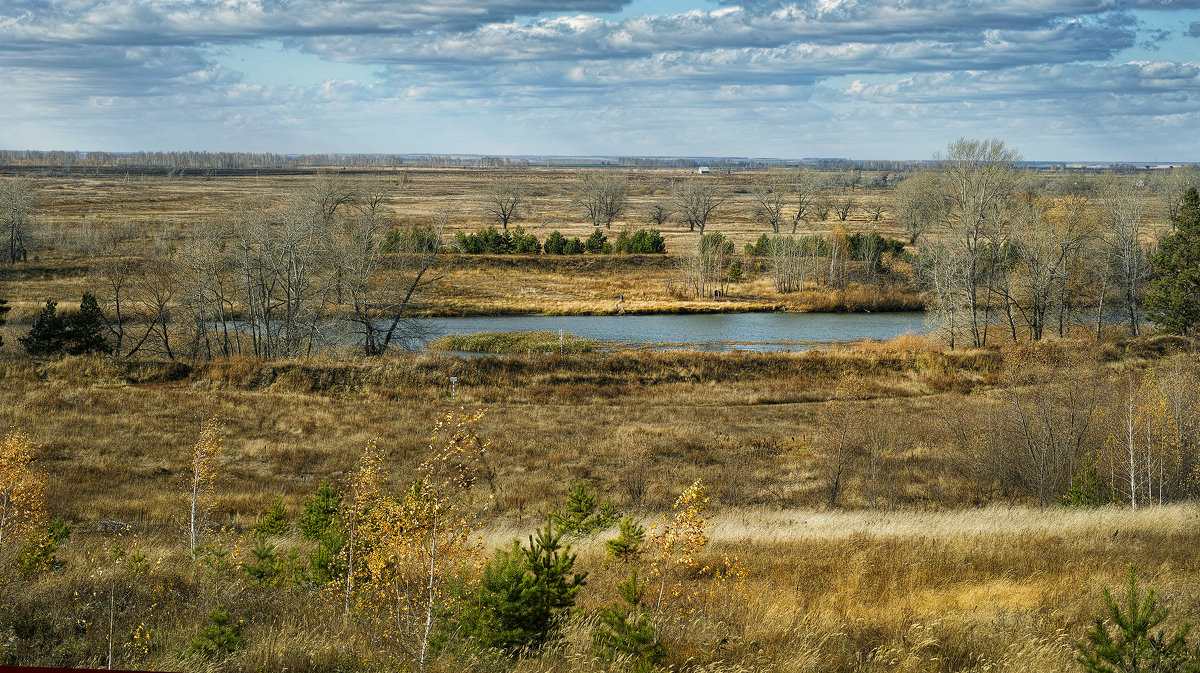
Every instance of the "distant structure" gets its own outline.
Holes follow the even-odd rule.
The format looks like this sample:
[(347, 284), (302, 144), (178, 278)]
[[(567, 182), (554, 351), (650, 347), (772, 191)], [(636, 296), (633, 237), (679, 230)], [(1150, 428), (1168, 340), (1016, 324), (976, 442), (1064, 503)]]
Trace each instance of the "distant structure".
[(708, 166), (701, 166), (697, 168), (697, 173), (700, 174), (706, 174), (710, 173), (710, 167)]

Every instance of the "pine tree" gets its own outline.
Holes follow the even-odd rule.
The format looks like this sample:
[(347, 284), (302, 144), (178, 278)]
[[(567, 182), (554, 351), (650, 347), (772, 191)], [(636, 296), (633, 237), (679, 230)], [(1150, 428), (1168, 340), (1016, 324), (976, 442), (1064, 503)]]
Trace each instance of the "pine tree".
[(597, 505), (595, 494), (588, 487), (585, 481), (575, 481), (572, 486), (565, 509), (561, 510), (555, 509), (551, 516), (553, 522), (564, 535), (575, 538), (591, 536), (612, 526), (621, 516), (614, 504), (607, 500)]
[(605, 660), (611, 660), (621, 653), (630, 658), (631, 669), (638, 673), (653, 671), (655, 665), (667, 656), (666, 647), (658, 641), (654, 624), (642, 607), (646, 586), (640, 583), (635, 568), (628, 579), (618, 585), (618, 593), (625, 603), (624, 607), (616, 603), (598, 612), (599, 625), (593, 635), (593, 645), (598, 655)]
[(1144, 301), (1149, 319), (1159, 324), (1167, 331), (1182, 334), (1200, 328), (1200, 195), (1194, 187), (1187, 190), (1175, 222), (1176, 231), (1163, 239), (1157, 252), (1151, 260), (1154, 277), (1150, 282)]
[(96, 353), (108, 353), (110, 349), (104, 333), (106, 328), (104, 318), (94, 295), (90, 292), (85, 292), (82, 297), (80, 310), (66, 319), (66, 352), (73, 355)]
[(48, 356), (62, 352), (67, 342), (66, 320), (58, 314), (56, 301), (48, 299), (36, 318), (28, 334), (17, 339), (29, 355), (36, 356)]
[(606, 544), (609, 555), (613, 556), (622, 561), (628, 561), (636, 559), (642, 553), (646, 535), (646, 529), (630, 516), (626, 516), (619, 524), (619, 534), (616, 538), (607, 540)]
[(529, 538), (527, 547), (514, 539), (511, 550), (498, 550), (484, 570), (484, 575), (470, 602), (470, 607), (460, 615), (460, 632), (472, 640), (476, 646), (487, 649), (494, 648), (513, 655), (539, 647), (554, 636), (564, 611), (574, 605), (576, 596), (586, 580), (587, 573), (580, 574), (573, 571), (576, 556), (570, 552), (570, 546), (563, 546), (561, 533), (553, 531), (551, 523)]
[(1186, 639), (1191, 626), (1185, 622), (1170, 638), (1161, 630), (1151, 635), (1151, 630), (1161, 624), (1167, 617), (1167, 609), (1157, 606), (1157, 597), (1152, 589), (1142, 596), (1137, 587), (1134, 567), (1129, 568), (1127, 593), (1124, 610), (1106, 587), (1103, 592), (1107, 612), (1116, 628), (1112, 633), (1103, 619), (1096, 618), (1092, 629), (1087, 634), (1088, 644), (1076, 643), (1077, 660), (1088, 673), (1132, 673), (1142, 671), (1153, 671), (1163, 673), (1200, 671), (1200, 660), (1195, 652), (1188, 652)]

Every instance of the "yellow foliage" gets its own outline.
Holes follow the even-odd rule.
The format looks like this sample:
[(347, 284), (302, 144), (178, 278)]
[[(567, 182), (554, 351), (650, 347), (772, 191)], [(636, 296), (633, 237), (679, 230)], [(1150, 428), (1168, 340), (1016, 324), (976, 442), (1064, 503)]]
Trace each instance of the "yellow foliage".
[(45, 498), (46, 476), (32, 467), (33, 452), (36, 447), (22, 431), (13, 426), (0, 442), (0, 545), (15, 536), (21, 537), (45, 523)]
[(482, 411), (470, 415), (450, 412), (441, 417), (432, 434), (428, 456), (418, 469), (418, 479), (399, 497), (379, 498), (365, 514), (363, 536), (372, 540), (364, 558), (366, 571), (359, 596), (362, 606), (384, 618), (382, 636), (391, 639), (424, 669), (436, 621), (449, 606), (451, 598), (444, 590), (444, 583), (478, 558), (481, 544), (475, 533), (474, 513), (467, 499), (488, 443), (479, 438), (473, 428), (483, 415)]

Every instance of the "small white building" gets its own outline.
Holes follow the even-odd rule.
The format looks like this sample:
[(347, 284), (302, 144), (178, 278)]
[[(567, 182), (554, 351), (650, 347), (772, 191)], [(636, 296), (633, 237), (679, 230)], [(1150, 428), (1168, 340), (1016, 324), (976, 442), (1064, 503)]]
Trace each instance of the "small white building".
[(706, 174), (710, 173), (710, 167), (706, 166), (702, 166), (697, 169), (697, 173), (702, 174)]

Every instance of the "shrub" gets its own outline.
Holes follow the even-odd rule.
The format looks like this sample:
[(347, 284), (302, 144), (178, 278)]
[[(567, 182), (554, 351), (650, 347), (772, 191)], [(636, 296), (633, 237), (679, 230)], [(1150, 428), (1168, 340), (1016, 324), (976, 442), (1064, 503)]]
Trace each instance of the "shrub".
[(525, 233), (522, 227), (517, 226), (512, 235), (511, 252), (518, 254), (537, 254), (541, 251), (542, 247), (538, 240), (534, 235)]
[(110, 349), (104, 333), (106, 329), (105, 320), (94, 295), (90, 292), (85, 292), (82, 297), (79, 311), (68, 318), (66, 324), (66, 353), (73, 355), (78, 355), (96, 353), (108, 353)]
[(583, 254), (585, 250), (584, 243), (578, 238), (574, 238), (565, 242), (563, 250), (563, 254)]
[(271, 508), (261, 516), (259, 521), (254, 527), (254, 532), (260, 535), (284, 535), (288, 533), (290, 529), (290, 524), (288, 520), (287, 513), (282, 500), (277, 498), (273, 502)]
[(747, 244), (745, 247), (745, 255), (750, 256), (764, 257), (772, 255), (772, 240), (764, 232), (754, 244)]
[(630, 236), (627, 231), (620, 232), (614, 248), (617, 253), (638, 254), (666, 254), (665, 242), (659, 231), (655, 229), (640, 229)]
[(1132, 673), (1137, 671), (1174, 672), (1200, 672), (1200, 654), (1188, 650), (1186, 640), (1191, 626), (1185, 622), (1170, 638), (1161, 630), (1152, 635), (1150, 630), (1163, 623), (1169, 611), (1158, 606), (1155, 592), (1151, 589), (1142, 597), (1136, 585), (1135, 569), (1131, 566), (1128, 573), (1127, 592), (1124, 608), (1115, 600), (1107, 586), (1103, 591), (1106, 608), (1114, 629), (1097, 617), (1092, 628), (1087, 634), (1088, 644), (1076, 643), (1077, 659), (1088, 673)]
[[(6, 304), (8, 304), (7, 300), (0, 298), (0, 327), (3, 327), (6, 323), (5, 315), (11, 310), (11, 307)], [(0, 337), (0, 346), (3, 346), (3, 339), (1, 334)]]
[(412, 252), (423, 252), (434, 251), (441, 246), (441, 240), (436, 230), (432, 227), (408, 227), (403, 229), (396, 227), (392, 228), (387, 234), (381, 249), (383, 253)]
[(188, 650), (189, 653), (201, 659), (206, 660), (224, 656), (235, 651), (241, 646), (243, 639), (240, 622), (234, 622), (226, 611), (220, 608), (215, 608), (208, 613), (208, 623), (197, 638), (193, 640)]
[(70, 533), (69, 526), (61, 519), (55, 518), (45, 529), (32, 535), (25, 544), (17, 560), (17, 568), (23, 579), (30, 579), (42, 572), (61, 569), (64, 565), (56, 556), (59, 543), (69, 537)]
[(268, 543), (265, 535), (260, 535), (255, 538), (251, 553), (255, 560), (253, 563), (242, 563), (241, 567), (255, 582), (268, 585), (275, 584), (282, 573), (283, 565), (273, 544)]
[(460, 251), (469, 254), (504, 254), (509, 253), (512, 245), (512, 235), (506, 231), (502, 234), (490, 226), (489, 228), (469, 235), (461, 232), (456, 234), (454, 247)]
[(580, 574), (573, 571), (576, 556), (570, 553), (570, 547), (562, 545), (562, 534), (552, 530), (552, 523), (528, 538), (528, 547), (515, 540), (510, 550), (498, 550), (485, 568), (483, 578), (460, 616), (460, 633), (468, 638), (475, 646), (486, 649), (495, 648), (511, 655), (537, 648), (554, 637), (565, 611), (574, 605), (576, 596), (586, 580), (587, 573)]
[(339, 491), (326, 480), (322, 481), (313, 495), (305, 499), (303, 503), (303, 511), (298, 523), (302, 535), (306, 540), (319, 541), (326, 537), (328, 531), (334, 523), (341, 504), (342, 497)]
[(641, 555), (646, 533), (646, 529), (629, 515), (620, 521), (618, 537), (606, 541), (608, 554), (622, 561), (631, 561)]
[(654, 623), (642, 608), (645, 586), (639, 582), (635, 568), (627, 580), (618, 585), (618, 593), (625, 606), (616, 603), (598, 612), (599, 624), (593, 635), (593, 644), (598, 656), (611, 662), (619, 653), (629, 656), (632, 670), (640, 673), (654, 670), (655, 665), (667, 656), (667, 649), (658, 641)]
[(552, 232), (547, 238), (544, 245), (544, 250), (546, 254), (552, 254), (559, 255), (564, 254), (565, 248), (567, 244), (567, 239), (557, 230)]
[(27, 335), (18, 339), (28, 354), (34, 356), (48, 356), (62, 352), (67, 342), (67, 323), (64, 317), (59, 315), (57, 311), (57, 303), (53, 300), (47, 299), (45, 304), (34, 321)]
[(572, 485), (566, 506), (563, 510), (555, 509), (550, 517), (562, 534), (571, 537), (584, 537), (594, 535), (612, 526), (621, 517), (614, 504), (609, 499), (598, 505), (594, 494), (584, 481), (576, 481)]
[(612, 248), (611, 244), (607, 242), (607, 238), (604, 234), (601, 229), (597, 228), (594, 231), (583, 244), (586, 252), (592, 254), (608, 254), (612, 252)]

